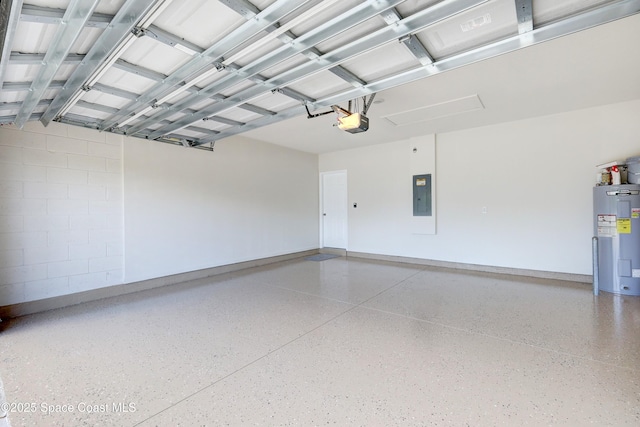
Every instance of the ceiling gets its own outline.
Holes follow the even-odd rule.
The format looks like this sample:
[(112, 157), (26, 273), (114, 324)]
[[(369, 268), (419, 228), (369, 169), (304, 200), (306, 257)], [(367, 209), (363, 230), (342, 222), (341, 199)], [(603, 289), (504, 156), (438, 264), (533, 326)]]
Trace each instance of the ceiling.
[[(41, 121), (45, 126), (54, 121), (202, 149), (212, 149), (216, 141), (238, 134), (308, 152), (320, 153), (570, 110), (640, 98), (640, 48), (640, 0), (378, 0), (372, 1), (336, 0), (3, 0), (0, 6), (0, 39), (3, 43), (0, 65), (0, 123), (22, 127), (29, 121)], [(354, 135), (337, 128), (338, 119), (347, 115), (344, 111), (366, 113), (371, 129)]]

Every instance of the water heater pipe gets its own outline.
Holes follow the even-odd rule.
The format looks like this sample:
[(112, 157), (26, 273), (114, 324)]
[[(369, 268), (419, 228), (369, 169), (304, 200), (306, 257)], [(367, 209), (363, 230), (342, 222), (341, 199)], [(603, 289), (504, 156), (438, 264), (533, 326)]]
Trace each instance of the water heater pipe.
[(594, 236), (592, 239), (592, 245), (593, 267), (593, 293), (596, 297), (599, 293), (599, 274), (598, 251), (598, 238)]

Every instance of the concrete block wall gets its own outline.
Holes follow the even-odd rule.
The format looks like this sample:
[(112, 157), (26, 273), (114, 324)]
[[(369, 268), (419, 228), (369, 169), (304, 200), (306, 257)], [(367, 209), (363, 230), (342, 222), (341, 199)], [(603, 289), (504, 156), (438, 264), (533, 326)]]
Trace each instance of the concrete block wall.
[(122, 283), (123, 279), (123, 207), (122, 158), (123, 136), (53, 123), (46, 128), (36, 122), (29, 122), (21, 132), (12, 126), (0, 127), (0, 306), (79, 292)]

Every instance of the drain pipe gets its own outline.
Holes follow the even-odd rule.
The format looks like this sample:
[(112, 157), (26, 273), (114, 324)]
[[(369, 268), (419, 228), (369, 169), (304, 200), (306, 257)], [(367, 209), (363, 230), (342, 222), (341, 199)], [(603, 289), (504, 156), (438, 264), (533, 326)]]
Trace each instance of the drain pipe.
[(594, 236), (592, 239), (593, 274), (593, 293), (596, 297), (599, 293), (599, 275), (598, 252), (598, 238)]

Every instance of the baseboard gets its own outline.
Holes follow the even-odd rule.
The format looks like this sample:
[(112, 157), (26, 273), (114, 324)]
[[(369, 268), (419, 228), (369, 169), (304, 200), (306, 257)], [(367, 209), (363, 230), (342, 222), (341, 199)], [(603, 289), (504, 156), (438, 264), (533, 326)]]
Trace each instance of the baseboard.
[(396, 256), (366, 253), (347, 251), (347, 257), (361, 258), (382, 261), (388, 261), (428, 266), (491, 273), (531, 277), (583, 283), (591, 284), (593, 279), (592, 275), (585, 275), (524, 269), (501, 267), (462, 263)]
[(157, 278), (131, 283), (118, 285), (67, 295), (40, 300), (21, 303), (0, 307), (0, 319), (7, 319), (93, 301), (137, 292), (246, 269), (309, 256), (321, 253), (327, 253), (356, 258), (404, 263), (418, 265), (511, 275), (576, 282), (592, 284), (592, 276), (575, 274), (490, 266), (396, 256), (348, 251), (342, 249), (322, 248), (231, 264)]
[(220, 266), (135, 282), (91, 290), (83, 292), (16, 304), (0, 307), (0, 319), (7, 319), (93, 301), (142, 291), (218, 275), (270, 264), (314, 255), (319, 253), (318, 248), (299, 252)]
[(318, 249), (321, 254), (330, 254), (334, 255), (345, 256), (347, 255), (347, 251), (346, 249), (334, 248), (329, 248), (325, 247), (325, 248)]

